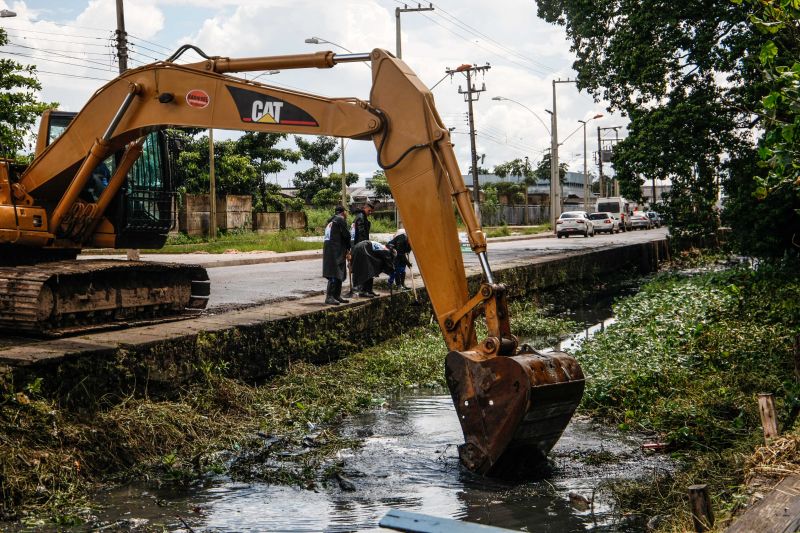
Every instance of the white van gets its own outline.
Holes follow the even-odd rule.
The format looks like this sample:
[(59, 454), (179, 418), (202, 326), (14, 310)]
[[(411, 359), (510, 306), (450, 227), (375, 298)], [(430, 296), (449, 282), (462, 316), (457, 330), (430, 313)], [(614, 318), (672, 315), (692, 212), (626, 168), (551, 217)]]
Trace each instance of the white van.
[(618, 221), (620, 230), (627, 231), (631, 229), (631, 223), (630, 218), (633, 202), (629, 201), (622, 197), (607, 197), (603, 198), (598, 197), (595, 212), (609, 212)]

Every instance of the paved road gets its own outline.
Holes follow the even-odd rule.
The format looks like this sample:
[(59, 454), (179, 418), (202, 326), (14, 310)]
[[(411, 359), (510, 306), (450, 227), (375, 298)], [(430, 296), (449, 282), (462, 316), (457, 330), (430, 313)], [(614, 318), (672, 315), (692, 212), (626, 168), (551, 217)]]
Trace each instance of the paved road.
[[(208, 307), (212, 312), (241, 307), (282, 299), (323, 293), (325, 285), (321, 275), (321, 259), (313, 259), (292, 262), (208, 268), (212, 284), (212, 292)], [(489, 243), (488, 255), (491, 266), (497, 267), (508, 261), (554, 254), (575, 250), (626, 243), (643, 242), (663, 238), (668, 230), (662, 229), (629, 232), (612, 235), (598, 235), (590, 238), (574, 237), (559, 239), (552, 237)], [(464, 253), (465, 266), (478, 269), (477, 257), (469, 251)]]

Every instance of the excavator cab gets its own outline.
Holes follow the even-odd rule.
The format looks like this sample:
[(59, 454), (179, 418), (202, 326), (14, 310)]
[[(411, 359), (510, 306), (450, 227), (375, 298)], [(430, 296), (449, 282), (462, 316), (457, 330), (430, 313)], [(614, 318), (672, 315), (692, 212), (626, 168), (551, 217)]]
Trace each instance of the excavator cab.
[[(115, 231), (116, 248), (159, 248), (163, 246), (170, 230), (174, 227), (177, 198), (169, 133), (159, 129), (146, 135), (142, 148), (142, 153), (128, 172), (125, 184), (113, 198), (105, 214)], [(77, 113), (54, 110), (48, 110), (43, 114), (39, 129), (36, 152), (37, 156), (65, 132)], [(116, 169), (123, 155), (121, 150), (109, 156), (97, 165), (79, 197), (86, 202), (96, 202)]]

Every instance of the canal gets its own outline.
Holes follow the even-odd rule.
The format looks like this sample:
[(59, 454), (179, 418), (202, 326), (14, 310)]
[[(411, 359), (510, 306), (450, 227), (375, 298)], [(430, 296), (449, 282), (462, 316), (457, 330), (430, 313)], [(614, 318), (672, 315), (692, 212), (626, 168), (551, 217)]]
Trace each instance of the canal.
[[(361, 445), (342, 452), (334, 460), (338, 474), (306, 488), (253, 482), (241, 484), (224, 477), (208, 480), (188, 488), (137, 484), (98, 493), (95, 503), (101, 508), (92, 521), (96, 530), (245, 531), (339, 532), (380, 530), (378, 522), (389, 509), (400, 509), (522, 531), (566, 533), (584, 531), (645, 531), (646, 527), (637, 517), (619, 513), (614, 504), (613, 486), (616, 482), (658, 475), (674, 468), (668, 458), (642, 449), (647, 437), (621, 432), (576, 415), (551, 453), (549, 463), (528, 479), (511, 483), (486, 479), (470, 474), (459, 467), (457, 445), (463, 441), (461, 431), (448, 391), (416, 389), (386, 400), (380, 407), (350, 419), (338, 430), (346, 437), (359, 441)], [(543, 303), (550, 313), (570, 318), (580, 325), (580, 330), (554, 346), (544, 347), (542, 339), (524, 339), (536, 347), (574, 352), (583, 338), (596, 334), (614, 321), (610, 305), (614, 299), (636, 291), (635, 283), (596, 293), (588, 300), (554, 297)], [(562, 306), (559, 301), (573, 302)]]

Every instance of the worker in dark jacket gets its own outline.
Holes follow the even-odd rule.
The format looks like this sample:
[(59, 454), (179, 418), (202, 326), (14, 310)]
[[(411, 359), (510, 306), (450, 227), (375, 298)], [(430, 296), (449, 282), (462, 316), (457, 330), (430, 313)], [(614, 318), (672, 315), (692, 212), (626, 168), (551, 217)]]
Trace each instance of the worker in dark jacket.
[[(361, 242), (369, 240), (370, 236), (370, 229), (371, 223), (368, 216), (372, 214), (374, 208), (374, 204), (368, 201), (362, 209), (356, 209), (354, 219), (350, 229), (350, 233), (353, 246)], [(350, 294), (352, 297), (354, 291), (357, 293), (363, 292), (357, 282), (351, 288)]]
[(369, 217), (374, 210), (374, 204), (371, 202), (367, 202), (362, 209), (358, 209), (354, 211), (355, 215), (351, 228), (351, 236), (353, 246), (370, 238), (370, 228), (371, 224)]
[(389, 276), (388, 283), (391, 290), (394, 283), (399, 290), (405, 291), (410, 290), (405, 284), (405, 276), (406, 268), (412, 266), (408, 255), (411, 251), (411, 247), (407, 236), (404, 229), (400, 229), (396, 234), (392, 240), (387, 243), (387, 247), (396, 251), (396, 255), (394, 261), (394, 272)]
[(334, 214), (327, 223), (324, 236), (323, 253), (323, 277), (328, 279), (325, 303), (335, 305), (349, 302), (341, 297), (341, 293), (343, 281), (346, 277), (346, 264), (351, 246), (350, 233), (347, 226), (346, 219), (347, 213), (344, 207), (337, 206)]
[(373, 290), (373, 280), (382, 273), (391, 274), (394, 270), (394, 252), (381, 243), (367, 240), (353, 246), (352, 253), (352, 264), (353, 282), (359, 289), (358, 296), (370, 298), (378, 296)]

